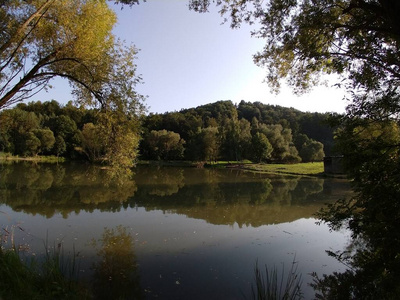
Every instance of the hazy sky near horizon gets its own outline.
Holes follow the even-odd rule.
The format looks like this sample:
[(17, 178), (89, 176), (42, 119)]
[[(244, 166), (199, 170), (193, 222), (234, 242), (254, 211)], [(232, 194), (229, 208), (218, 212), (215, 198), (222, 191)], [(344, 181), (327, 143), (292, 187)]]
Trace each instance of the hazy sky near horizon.
[[(136, 62), (139, 74), (143, 77), (144, 84), (137, 86), (137, 92), (147, 96), (146, 104), (149, 108), (149, 112), (158, 113), (176, 111), (222, 100), (230, 100), (234, 103), (238, 103), (242, 100), (253, 102), (258, 101), (264, 103), (296, 108), (302, 111), (319, 112), (345, 112), (346, 102), (342, 100), (344, 93), (338, 89), (324, 86), (315, 88), (312, 92), (299, 97), (293, 94), (289, 88), (283, 88), (278, 96), (271, 94), (268, 85), (262, 81), (266, 74), (266, 70), (256, 66), (253, 62), (252, 55), (263, 48), (263, 40), (250, 37), (250, 27), (246, 26), (233, 31), (228, 24), (221, 24), (223, 20), (216, 9), (204, 14), (189, 11), (187, 0), (146, 0), (148, 1), (130, 8), (126, 6), (121, 10), (121, 6), (110, 5), (117, 12), (118, 22), (113, 32), (128, 44), (134, 44), (139, 50)], [(52, 83), (53, 87), (48, 93), (43, 92), (30, 99), (45, 101), (53, 99), (65, 103), (72, 98), (67, 81), (57, 80)]]

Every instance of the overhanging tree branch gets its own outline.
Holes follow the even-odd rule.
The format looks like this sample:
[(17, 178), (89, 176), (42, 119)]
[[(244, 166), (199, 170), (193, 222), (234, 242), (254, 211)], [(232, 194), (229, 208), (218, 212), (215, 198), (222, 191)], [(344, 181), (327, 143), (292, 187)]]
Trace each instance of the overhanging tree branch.
[(42, 72), (35, 75), (34, 78), (43, 77), (47, 76), (50, 77), (60, 77), (65, 78), (76, 83), (77, 83), (89, 91), (101, 104), (102, 105), (104, 105), (104, 99), (103, 95), (101, 91), (95, 89), (87, 83), (84, 81), (74, 76), (67, 74), (60, 73), (54, 72)]
[(43, 65), (56, 56), (57, 52), (53, 52), (41, 60), (23, 77), (19, 80), (19, 82), (14, 85), (4, 96), (0, 98), (0, 108), (4, 106), (11, 99), (27, 84), (33, 79)]
[[(26, 38), (29, 34), (32, 30), (32, 29), (26, 34), (24, 34), (30, 23), (36, 18), (39, 17), (39, 20), (46, 12), (49, 7), (55, 0), (48, 0), (39, 7), (37, 11), (28, 17), (26, 21), (19, 26), (16, 31), (11, 38), (7, 40), (4, 44), (0, 46), (0, 53), (2, 53), (8, 48), (9, 48), (14, 41), (14, 39), (18, 39), (21, 35), (24, 35), (22, 39), (21, 38), (22, 41), (26, 39)], [(33, 28), (38, 24), (38, 20), (34, 25)]]

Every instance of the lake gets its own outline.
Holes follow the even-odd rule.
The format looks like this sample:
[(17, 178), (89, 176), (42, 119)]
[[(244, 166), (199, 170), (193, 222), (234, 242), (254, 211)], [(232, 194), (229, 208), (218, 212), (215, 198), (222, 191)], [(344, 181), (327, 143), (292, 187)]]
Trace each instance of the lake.
[(348, 182), (342, 179), (257, 174), (234, 169), (208, 169), (137, 166), (132, 180), (110, 181), (105, 171), (93, 166), (74, 163), (50, 164), (11, 163), (0, 165), (0, 222), (2, 230), (13, 231), (14, 243), (19, 245), (26, 256), (42, 257), (47, 252), (62, 246), (65, 257), (76, 256), (79, 263), (79, 278), (92, 284), (98, 299), (108, 299), (124, 295), (130, 300), (139, 295), (149, 299), (243, 299), (250, 297), (251, 286), (254, 282), (254, 269), (256, 261), (263, 270), (265, 265), (287, 273), (294, 260), (303, 279), (303, 292), (306, 300), (314, 296), (313, 290), (307, 285), (312, 279), (309, 273), (314, 272), (320, 275), (345, 270), (344, 266), (326, 254), (325, 250), (342, 250), (349, 242), (349, 232), (330, 232), (326, 225), (316, 225), (313, 215), (325, 204), (351, 194)]

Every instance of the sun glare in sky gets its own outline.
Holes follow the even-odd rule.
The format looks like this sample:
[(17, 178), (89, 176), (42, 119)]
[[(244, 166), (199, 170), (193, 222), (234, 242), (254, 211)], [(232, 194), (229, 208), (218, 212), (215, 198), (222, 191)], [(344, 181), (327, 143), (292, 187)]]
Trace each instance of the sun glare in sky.
[[(252, 55), (263, 48), (263, 40), (250, 37), (250, 28), (246, 26), (234, 31), (227, 24), (221, 24), (223, 20), (216, 10), (201, 14), (189, 11), (186, 1), (181, 0), (163, 1), (151, 0), (131, 8), (112, 5), (118, 16), (118, 22), (114, 31), (115, 35), (128, 44), (134, 44), (139, 50), (137, 57), (138, 72), (143, 78), (144, 83), (137, 87), (138, 92), (148, 97), (146, 103), (152, 113), (162, 113), (168, 111), (176, 111), (222, 100), (231, 100), (234, 104), (244, 100), (250, 102), (258, 101), (264, 103), (296, 108), (302, 111), (319, 112), (345, 112), (346, 103), (343, 99), (344, 92), (328, 85), (315, 88), (311, 93), (299, 97), (293, 94), (289, 88), (283, 87), (279, 95), (271, 94), (268, 85), (263, 81), (267, 71), (253, 64)], [(53, 99), (63, 103), (73, 99), (67, 81), (55, 80), (49, 92), (36, 95), (32, 100), (44, 101)]]

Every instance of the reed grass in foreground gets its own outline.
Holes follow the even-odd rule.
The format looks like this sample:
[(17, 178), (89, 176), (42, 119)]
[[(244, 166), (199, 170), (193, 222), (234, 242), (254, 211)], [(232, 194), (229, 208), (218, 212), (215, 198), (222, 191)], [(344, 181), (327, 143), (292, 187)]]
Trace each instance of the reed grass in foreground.
[(79, 285), (78, 281), (70, 276), (65, 275), (65, 268), (66, 264), (73, 269), (76, 262), (74, 259), (71, 261), (65, 259), (62, 255), (59, 249), (46, 255), (44, 262), (40, 263), (33, 258), (25, 258), (14, 248), (5, 249), (0, 247), (0, 299), (89, 299), (88, 293), (86, 289)]
[(294, 259), (285, 279), (285, 273), (284, 266), (282, 267), (282, 271), (280, 275), (278, 275), (278, 271), (276, 267), (271, 270), (265, 265), (265, 273), (260, 269), (257, 261), (255, 267), (255, 286), (252, 285), (252, 299), (261, 300), (288, 300), (303, 299), (302, 289), (301, 291), (302, 281), (301, 274), (298, 274), (297, 269), (297, 263)]

